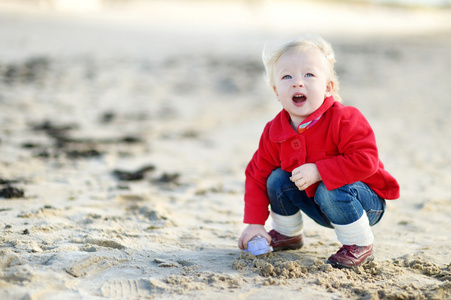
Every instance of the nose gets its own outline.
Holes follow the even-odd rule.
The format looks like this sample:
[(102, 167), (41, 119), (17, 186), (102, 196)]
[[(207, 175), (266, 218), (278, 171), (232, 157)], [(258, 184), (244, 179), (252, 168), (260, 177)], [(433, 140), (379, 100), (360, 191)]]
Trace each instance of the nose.
[(294, 81), (292, 85), (293, 88), (302, 87), (303, 87), (303, 83), (302, 79), (299, 78), (295, 80)]

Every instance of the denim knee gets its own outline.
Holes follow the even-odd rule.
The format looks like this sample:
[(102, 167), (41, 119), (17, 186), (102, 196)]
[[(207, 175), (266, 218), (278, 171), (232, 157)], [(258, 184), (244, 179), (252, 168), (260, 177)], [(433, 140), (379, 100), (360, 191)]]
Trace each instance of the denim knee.
[(362, 216), (364, 212), (368, 215), (371, 225), (375, 225), (379, 221), (383, 214), (385, 207), (384, 200), (377, 195), (374, 191), (365, 184), (361, 182), (352, 183), (333, 190), (327, 190), (323, 182), (321, 182), (315, 194), (315, 202), (319, 205), (321, 210), (324, 214), (332, 223), (341, 225), (355, 222)]
[(322, 181), (318, 187), (314, 198), (324, 215), (329, 219), (331, 223), (338, 224), (349, 224), (355, 222), (362, 216), (364, 211), (349, 185), (344, 186), (333, 190), (328, 190)]

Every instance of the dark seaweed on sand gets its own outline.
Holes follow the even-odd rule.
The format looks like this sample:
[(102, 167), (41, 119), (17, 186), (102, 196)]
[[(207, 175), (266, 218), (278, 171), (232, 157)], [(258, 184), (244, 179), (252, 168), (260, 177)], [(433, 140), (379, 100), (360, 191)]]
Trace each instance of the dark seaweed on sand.
[(10, 199), (13, 198), (23, 198), (24, 196), (24, 192), (23, 190), (12, 186), (8, 184), (7, 186), (1, 189), (0, 190), (0, 198)]
[(145, 174), (151, 171), (155, 170), (155, 166), (151, 165), (149, 165), (143, 167), (136, 171), (129, 171), (119, 170), (117, 169), (113, 171), (113, 174), (118, 180), (123, 181), (133, 181), (142, 180), (145, 176)]

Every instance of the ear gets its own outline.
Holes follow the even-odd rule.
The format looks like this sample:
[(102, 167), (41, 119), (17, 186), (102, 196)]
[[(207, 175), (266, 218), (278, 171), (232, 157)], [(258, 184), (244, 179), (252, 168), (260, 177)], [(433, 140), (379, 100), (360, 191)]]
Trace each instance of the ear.
[(273, 90), (277, 98), (279, 95), (276, 87), (274, 84), (273, 89)]
[(333, 81), (329, 81), (326, 86), (325, 96), (326, 98), (331, 96), (333, 93), (334, 87), (335, 85)]

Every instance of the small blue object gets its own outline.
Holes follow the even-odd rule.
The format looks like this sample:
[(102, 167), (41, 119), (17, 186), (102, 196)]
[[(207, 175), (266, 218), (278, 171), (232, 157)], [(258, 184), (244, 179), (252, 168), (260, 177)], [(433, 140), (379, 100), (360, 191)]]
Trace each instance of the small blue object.
[(244, 252), (249, 252), (254, 255), (256, 256), (269, 253), (274, 250), (273, 249), (270, 245), (269, 247), (267, 240), (263, 237), (261, 237), (257, 236), (248, 242), (248, 246), (246, 251), (245, 249)]

